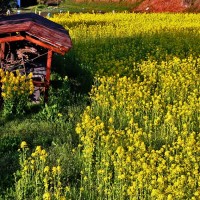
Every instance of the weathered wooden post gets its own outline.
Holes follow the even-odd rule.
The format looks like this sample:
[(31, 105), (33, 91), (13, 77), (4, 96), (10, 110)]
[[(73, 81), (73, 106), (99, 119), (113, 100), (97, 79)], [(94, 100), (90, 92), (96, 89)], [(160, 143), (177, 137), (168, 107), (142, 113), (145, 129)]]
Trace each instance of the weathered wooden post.
[[(1, 61), (0, 66), (1, 68), (2, 62), (3, 58), (4, 60), (5, 52), (5, 43), (1, 43), (0, 50), (0, 63)], [(1, 95), (2, 91), (2, 85), (0, 81), (0, 108), (1, 108), (3, 103), (3, 99)], [(1, 81), (1, 76), (0, 79)]]
[(50, 79), (51, 69), (52, 57), (53, 53), (52, 50), (48, 50), (47, 59), (46, 75), (46, 83), (45, 90), (45, 94), (44, 99), (45, 97), (44, 101), (47, 102), (48, 100), (48, 92), (50, 84)]

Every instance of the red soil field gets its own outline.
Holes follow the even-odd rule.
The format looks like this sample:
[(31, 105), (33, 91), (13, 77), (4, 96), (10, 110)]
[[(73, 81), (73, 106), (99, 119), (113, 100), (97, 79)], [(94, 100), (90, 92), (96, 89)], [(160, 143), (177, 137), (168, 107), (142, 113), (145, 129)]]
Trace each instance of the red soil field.
[(200, 0), (195, 0), (197, 1), (191, 0), (144, 0), (137, 8), (132, 11), (137, 12), (189, 12), (200, 12)]

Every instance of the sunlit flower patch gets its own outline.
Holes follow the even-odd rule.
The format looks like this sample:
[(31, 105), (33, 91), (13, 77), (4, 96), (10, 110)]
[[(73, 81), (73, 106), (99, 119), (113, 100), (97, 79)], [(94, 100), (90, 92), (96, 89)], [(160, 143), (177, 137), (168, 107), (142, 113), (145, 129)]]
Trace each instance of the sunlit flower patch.
[(159, 63), (151, 61), (146, 61), (138, 64), (139, 74), (136, 78), (114, 76), (110, 77), (101, 77), (97, 78), (90, 95), (91, 95), (92, 105), (87, 107), (82, 117), (82, 121), (76, 126), (76, 131), (79, 135), (83, 148), (82, 152), (84, 165), (83, 172), (83, 187), (95, 196), (100, 196), (105, 199), (195, 199), (199, 196), (200, 178), (199, 174), (200, 160), (200, 148), (199, 121), (200, 101), (199, 90), (200, 76), (198, 72), (200, 65), (200, 60), (194, 63), (192, 57), (182, 60), (176, 57), (168, 62)]

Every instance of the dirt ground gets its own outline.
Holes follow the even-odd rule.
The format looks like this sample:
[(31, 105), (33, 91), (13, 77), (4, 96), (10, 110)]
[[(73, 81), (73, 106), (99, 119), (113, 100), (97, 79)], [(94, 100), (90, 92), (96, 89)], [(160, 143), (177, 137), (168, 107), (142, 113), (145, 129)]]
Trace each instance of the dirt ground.
[(132, 10), (135, 12), (188, 12), (186, 11), (195, 12), (200, 12), (200, 0), (145, 0), (136, 8)]

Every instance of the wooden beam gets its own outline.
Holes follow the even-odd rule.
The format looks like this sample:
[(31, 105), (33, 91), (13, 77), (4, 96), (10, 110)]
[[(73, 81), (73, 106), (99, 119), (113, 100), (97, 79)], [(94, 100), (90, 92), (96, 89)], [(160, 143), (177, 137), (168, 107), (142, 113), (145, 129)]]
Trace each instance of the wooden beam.
[(1, 43), (0, 50), (0, 59), (4, 59), (5, 55), (5, 43)]
[(68, 49), (64, 48), (66, 49), (60, 49), (53, 46), (49, 44), (43, 42), (39, 40), (33, 38), (27, 35), (23, 36), (19, 35), (20, 36), (9, 36), (1, 38), (0, 39), (0, 43), (11, 42), (26, 40), (36, 44), (43, 47), (47, 49), (49, 49), (53, 51), (62, 55), (63, 55), (67, 52), (69, 51), (69, 47)]
[(0, 109), (2, 109), (3, 103), (3, 98), (1, 94), (2, 92), (2, 83), (0, 83)]
[(47, 59), (46, 74), (46, 80), (48, 84), (50, 81), (51, 67), (52, 58), (53, 54), (52, 50), (48, 50)]
[(48, 93), (50, 82), (51, 67), (53, 53), (52, 50), (48, 50), (47, 59), (46, 73), (46, 77), (45, 82), (46, 80), (45, 85), (45, 92), (44, 101), (47, 102), (48, 100)]
[(9, 37), (0, 38), (0, 43), (11, 42), (24, 40), (25, 38), (22, 36), (7, 36)]
[[(1, 66), (1, 59), (4, 59), (5, 55), (5, 43), (1, 43), (0, 46), (0, 68)], [(0, 83), (0, 110), (2, 108), (3, 104), (3, 98), (1, 94), (2, 92), (2, 83)]]

